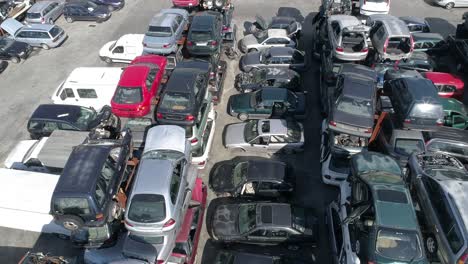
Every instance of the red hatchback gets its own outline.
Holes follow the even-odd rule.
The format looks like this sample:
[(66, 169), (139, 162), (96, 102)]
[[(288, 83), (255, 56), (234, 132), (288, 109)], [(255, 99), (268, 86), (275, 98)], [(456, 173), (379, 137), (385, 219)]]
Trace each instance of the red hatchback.
[(439, 91), (438, 92), (439, 96), (445, 98), (454, 98), (459, 100), (463, 100), (464, 86), (464, 82), (457, 76), (449, 73), (439, 72), (426, 72), (422, 74), (426, 78), (432, 81)]
[(135, 58), (128, 67), (126, 67), (122, 73), (121, 77), (111, 102), (112, 112), (118, 116), (123, 117), (142, 117), (148, 114), (151, 109), (151, 102), (154, 97), (159, 95), (159, 87), (164, 74), (167, 61), (165, 57), (156, 55), (144, 55)]

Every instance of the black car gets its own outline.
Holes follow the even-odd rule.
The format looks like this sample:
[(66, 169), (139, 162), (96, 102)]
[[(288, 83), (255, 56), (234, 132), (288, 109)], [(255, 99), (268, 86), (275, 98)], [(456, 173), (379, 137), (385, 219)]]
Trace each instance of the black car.
[(125, 4), (125, 0), (90, 0), (94, 3), (98, 5), (100, 5), (107, 6), (110, 11), (112, 11), (119, 10), (123, 8)]
[(438, 68), (438, 66), (432, 57), (425, 52), (418, 51), (414, 51), (409, 58), (395, 62), (394, 66), (403, 69), (415, 70), (419, 72), (429, 72), (433, 71)]
[(285, 163), (279, 161), (265, 160), (251, 160), (249, 161), (237, 162), (233, 161), (223, 162), (214, 166), (210, 173), (209, 184), (213, 191), (219, 195), (242, 196), (246, 195), (275, 197), (292, 192), (294, 187), (294, 180), (288, 167)]
[(402, 16), (404, 17), (399, 17), (400, 20), (404, 21), (406, 25), (407, 25), (410, 32), (411, 33), (423, 33), (431, 32), (429, 24), (426, 19), (418, 17), (410, 16)]
[(254, 91), (264, 87), (278, 87), (285, 88), (289, 89), (293, 91), (299, 91), (301, 83), (301, 78), (299, 73), (289, 69), (278, 67), (270, 67), (272, 68), (254, 69), (249, 72), (242, 72), (236, 75), (235, 80), (235, 88), (241, 92), (246, 93)]
[(91, 131), (90, 136), (98, 138), (113, 138), (120, 132), (121, 126), (120, 118), (112, 114), (111, 108), (108, 106), (103, 107), (101, 111), (98, 113), (94, 110), (95, 109), (72, 105), (48, 104), (42, 104), (34, 111), (29, 120), (27, 127), (30, 134), (31, 138), (36, 139), (49, 136), (54, 130), (59, 130)]
[(19, 63), (23, 58), (23, 60), (27, 58), (30, 54), (32, 52), (32, 48), (29, 44), (4, 37), (0, 37), (0, 60), (9, 60), (14, 63)]
[(392, 119), (395, 123), (397, 127), (422, 130), (434, 130), (439, 126), (443, 126), (444, 116), (443, 107), (439, 99), (438, 90), (432, 81), (424, 78), (414, 77), (409, 78), (401, 78), (388, 81), (384, 83), (383, 92), (390, 97), (390, 100), (393, 107), (394, 114), (392, 114)]
[(67, 22), (71, 23), (74, 21), (91, 21), (102, 22), (108, 20), (111, 16), (111, 12), (108, 7), (104, 6), (97, 5), (91, 1), (87, 1), (75, 0), (77, 1), (67, 2), (65, 5), (63, 12), (64, 17)]
[(126, 181), (131, 172), (130, 166), (127, 166), (127, 162), (131, 155), (132, 147), (132, 137), (130, 131), (126, 129), (121, 138), (113, 140), (91, 140), (84, 144), (75, 147), (70, 156), (65, 166), (52, 195), (51, 204), (51, 213), (54, 217), (54, 221), (68, 230), (75, 231), (85, 227), (101, 227), (113, 222), (121, 219), (123, 210), (119, 192), (121, 184)]
[(288, 256), (277, 254), (279, 255), (273, 255), (261, 254), (261, 251), (256, 251), (256, 253), (250, 252), (246, 252), (243, 250), (233, 250), (223, 249), (217, 251), (214, 260), (213, 264), (219, 264), (226, 263), (230, 264), (232, 263), (239, 264), (237, 263), (248, 264), (303, 264), (310, 263), (310, 260), (302, 259), (295, 256)]
[(363, 75), (350, 73), (339, 75), (336, 86), (332, 94), (328, 95), (328, 103), (326, 106), (325, 113), (328, 112), (329, 128), (336, 132), (349, 134), (362, 137), (368, 138), (372, 135), (374, 124), (374, 118), (376, 107), (376, 89), (375, 80), (371, 79)]
[(207, 216), (206, 220), (208, 233), (213, 240), (228, 242), (235, 242), (259, 244), (276, 244), (296, 242), (306, 242), (315, 243), (318, 237), (317, 228), (317, 218), (307, 209), (296, 207), (286, 203), (262, 202), (254, 202), (247, 200), (242, 200), (235, 198), (218, 198), (211, 201), (207, 211)]
[(188, 52), (193, 55), (209, 56), (220, 52), (221, 47), (223, 39), (223, 33), (222, 35), (223, 25), (223, 15), (216, 11), (206, 11), (197, 14), (194, 16), (187, 36), (187, 40), (186, 44)]
[(200, 108), (203, 102), (206, 98), (208, 94), (207, 90), (209, 75), (211, 64), (206, 61), (197, 60), (180, 62), (173, 71), (161, 96), (156, 112), (156, 119), (159, 124), (168, 124), (190, 126), (194, 124), (199, 117)]

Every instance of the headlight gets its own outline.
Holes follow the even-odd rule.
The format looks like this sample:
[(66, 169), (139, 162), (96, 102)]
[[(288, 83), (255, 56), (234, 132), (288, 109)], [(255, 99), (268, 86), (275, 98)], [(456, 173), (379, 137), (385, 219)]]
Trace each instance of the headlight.
[(223, 1), (221, 0), (215, 0), (215, 3), (216, 7), (221, 8), (223, 4)]

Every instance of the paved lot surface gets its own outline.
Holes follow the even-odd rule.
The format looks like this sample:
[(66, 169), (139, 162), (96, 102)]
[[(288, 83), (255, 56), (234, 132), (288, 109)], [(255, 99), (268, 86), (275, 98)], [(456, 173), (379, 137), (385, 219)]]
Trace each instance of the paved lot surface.
[[(51, 94), (73, 69), (79, 66), (106, 66), (98, 57), (98, 51), (103, 44), (126, 33), (144, 33), (149, 20), (157, 10), (171, 6), (170, 0), (142, 0), (138, 1), (128, 0), (124, 9), (115, 13), (109, 21), (102, 24), (79, 22), (67, 24), (62, 17), (57, 22), (69, 35), (69, 39), (59, 48), (47, 51), (38, 50), (27, 60), (17, 65), (11, 64), (5, 72), (0, 75), (0, 103), (2, 107), (0, 114), (0, 162), (4, 159), (16, 142), (28, 138), (26, 123), (29, 116), (39, 103), (49, 103)], [(323, 209), (335, 196), (336, 192), (334, 188), (321, 183), (320, 166), (319, 162), (320, 126), (318, 83), (318, 68), (313, 61), (310, 68), (304, 74), (304, 88), (307, 92), (308, 117), (305, 121), (306, 148), (304, 153), (289, 156), (275, 155), (271, 157), (291, 162), (296, 170), (297, 186), (294, 202), (314, 210), (320, 218), (320, 242), (317, 249), (305, 248), (296, 251), (311, 259), (316, 259), (316, 263), (330, 263), (326, 230), (323, 220)], [(299, 11), (304, 21), (304, 36), (301, 45), (307, 52), (312, 39), (311, 30), (311, 21), (320, 4), (319, 0), (274, 0), (270, 1), (252, 0), (232, 0), (236, 6), (234, 19), (240, 29), (244, 29), (244, 21), (251, 21), (257, 12), (267, 17), (272, 16), (278, 12)], [(0, 228), (0, 263), (17, 263), (22, 254), (31, 248), (35, 251), (42, 251), (54, 254), (77, 255), (81, 252), (70, 247), (67, 243), (50, 236), (16, 230)], [(449, 11), (433, 6), (422, 0), (392, 0), (391, 14), (399, 16), (410, 15), (426, 17), (434, 30), (446, 35), (455, 31), (453, 24), (458, 24), (465, 9), (456, 9)], [(218, 115), (216, 133), (210, 161), (202, 175), (207, 183), (207, 175), (211, 166), (217, 162), (231, 158), (237, 154), (225, 150), (221, 143), (221, 137), (224, 125), (238, 121), (226, 114), (226, 103), (229, 95), (237, 93), (233, 87), (233, 79), (238, 70), (237, 62), (231, 60), (225, 84), (225, 91), (222, 103), (217, 108)], [(203, 232), (197, 258), (197, 263), (206, 263), (215, 250), (212, 243), (205, 248), (205, 242), (209, 235)], [(210, 192), (209, 199), (214, 198), (214, 194)], [(260, 152), (259, 156), (268, 157)]]

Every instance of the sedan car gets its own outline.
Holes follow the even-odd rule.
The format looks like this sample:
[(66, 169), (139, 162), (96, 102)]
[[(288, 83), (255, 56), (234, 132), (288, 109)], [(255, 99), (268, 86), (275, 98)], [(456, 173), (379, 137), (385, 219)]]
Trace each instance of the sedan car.
[(51, 1), (41, 1), (36, 3), (32, 6), (30, 8), (27, 12), (25, 21), (29, 23), (44, 23), (53, 24), (55, 20), (56, 20), (62, 15), (65, 2)]
[(246, 35), (244, 38), (240, 40), (240, 48), (244, 53), (249, 52), (253, 52), (263, 50), (272, 47), (288, 47), (295, 48), (297, 44), (294, 40), (290, 37), (285, 29), (268, 29), (270, 30), (263, 31), (253, 34)]
[(153, 98), (158, 95), (160, 91), (159, 87), (164, 73), (167, 62), (166, 58), (158, 55), (148, 55), (135, 58), (129, 66), (125, 68), (121, 75), (120, 79), (111, 102), (112, 110), (116, 115), (123, 117), (141, 117), (147, 115), (150, 111)]
[(20, 59), (25, 59), (29, 56), (32, 51), (32, 47), (28, 44), (23, 42), (17, 41), (4, 37), (0, 37), (0, 59), (5, 60), (9, 60), (14, 63), (18, 63), (22, 60)]
[(360, 61), (366, 59), (368, 52), (368, 45), (366, 39), (370, 28), (363, 25), (359, 19), (354, 16), (346, 15), (333, 15), (328, 18), (327, 28), (330, 46), (333, 52), (334, 57), (340, 60), (349, 61)]
[(252, 52), (242, 56), (239, 62), (239, 66), (242, 71), (248, 72), (254, 68), (269, 68), (274, 67), (291, 68), (304, 66), (305, 55), (304, 52), (299, 51), (295, 49), (288, 47), (274, 47), (258, 52)]
[(278, 151), (291, 152), (301, 150), (304, 144), (303, 126), (301, 124), (294, 121), (289, 121), (281, 119), (262, 119), (258, 120), (251, 120), (247, 122), (231, 124), (226, 126), (223, 139), (225, 148), (246, 151)]
[(254, 92), (235, 95), (231, 96), (228, 103), (229, 114), (238, 117), (240, 120), (244, 121), (248, 119), (257, 119), (274, 117), (278, 118), (283, 116), (292, 115), (298, 118), (305, 118), (305, 97), (303, 93), (294, 93), (286, 89), (273, 88), (267, 87), (268, 88), (263, 88)]
[(211, 188), (217, 195), (230, 196), (245, 196), (243, 195), (275, 197), (292, 192), (294, 187), (294, 180), (286, 163), (272, 160), (257, 160), (237, 161), (230, 160), (214, 166), (210, 173), (209, 183)]
[(232, 198), (218, 198), (211, 201), (207, 211), (206, 223), (206, 227), (209, 234), (212, 239), (217, 241), (250, 243), (257, 244), (273, 244), (297, 242), (304, 242), (315, 243), (317, 239), (317, 220), (308, 209), (296, 207), (286, 203), (262, 202), (254, 202)]
[(67, 2), (64, 8), (63, 13), (65, 20), (69, 23), (76, 21), (95, 21), (99, 23), (107, 20), (111, 17), (111, 13), (108, 8), (103, 6), (99, 6), (94, 3), (89, 1), (77, 0), (78, 1)]
[(427, 72), (422, 74), (424, 77), (432, 81), (437, 88), (438, 89), (438, 93), (440, 97), (449, 98), (454, 98), (459, 100), (463, 100), (464, 88), (464, 84), (463, 80), (459, 77), (450, 73), (440, 72)]

